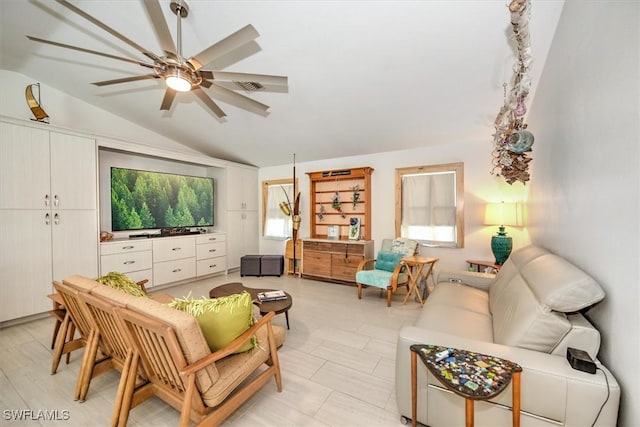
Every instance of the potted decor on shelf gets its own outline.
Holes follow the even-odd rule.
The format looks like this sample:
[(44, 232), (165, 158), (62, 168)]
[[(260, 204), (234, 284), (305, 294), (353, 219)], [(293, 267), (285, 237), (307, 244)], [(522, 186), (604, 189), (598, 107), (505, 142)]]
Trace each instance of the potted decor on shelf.
[(349, 223), (349, 240), (359, 240), (360, 236), (360, 218), (355, 217), (351, 217)]

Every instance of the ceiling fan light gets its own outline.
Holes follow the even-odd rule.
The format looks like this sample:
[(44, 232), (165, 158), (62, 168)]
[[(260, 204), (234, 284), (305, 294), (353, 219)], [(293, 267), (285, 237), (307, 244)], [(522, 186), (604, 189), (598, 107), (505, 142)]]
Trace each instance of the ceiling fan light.
[(187, 92), (191, 90), (192, 83), (187, 74), (178, 69), (170, 71), (167, 75), (165, 79), (167, 86), (172, 89), (181, 92)]

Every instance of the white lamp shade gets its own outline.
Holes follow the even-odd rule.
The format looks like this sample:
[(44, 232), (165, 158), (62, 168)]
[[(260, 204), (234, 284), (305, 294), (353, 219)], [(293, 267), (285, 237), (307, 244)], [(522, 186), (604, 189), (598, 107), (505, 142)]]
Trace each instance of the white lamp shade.
[(490, 203), (486, 204), (484, 223), (486, 225), (515, 226), (523, 226), (523, 221), (522, 204), (518, 203), (506, 203), (502, 202), (500, 203)]

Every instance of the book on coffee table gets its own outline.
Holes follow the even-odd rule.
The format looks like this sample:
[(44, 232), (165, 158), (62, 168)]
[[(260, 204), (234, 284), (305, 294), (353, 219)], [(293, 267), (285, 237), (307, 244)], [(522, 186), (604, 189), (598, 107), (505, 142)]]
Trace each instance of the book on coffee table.
[(284, 291), (280, 290), (273, 290), (275, 291), (270, 291), (262, 292), (258, 293), (258, 299), (260, 302), (264, 302), (280, 300), (286, 299), (287, 297)]

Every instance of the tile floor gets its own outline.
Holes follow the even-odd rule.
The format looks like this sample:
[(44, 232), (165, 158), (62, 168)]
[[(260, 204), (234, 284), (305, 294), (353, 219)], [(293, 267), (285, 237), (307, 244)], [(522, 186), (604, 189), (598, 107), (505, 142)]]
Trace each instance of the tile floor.
[[(185, 296), (190, 292), (195, 297), (207, 295), (209, 289), (228, 282), (239, 281), (250, 287), (284, 289), (293, 296), (293, 305), (289, 313), (290, 325), (286, 341), (279, 354), (283, 378), (283, 391), (279, 394), (271, 381), (222, 425), (229, 427), (244, 426), (400, 426), (400, 416), (397, 411), (394, 388), (395, 350), (397, 332), (404, 325), (412, 324), (420, 311), (420, 304), (411, 300), (403, 306), (404, 291), (396, 293), (391, 309), (378, 289), (365, 289), (362, 300), (357, 300), (355, 287), (289, 277), (240, 277), (237, 272), (162, 290), (175, 296)], [(85, 403), (74, 402), (72, 398), (82, 351), (73, 352), (70, 365), (61, 364), (56, 375), (49, 375), (52, 352), (49, 347), (54, 322), (52, 318), (45, 318), (0, 330), (0, 426), (108, 426), (120, 374), (112, 371), (93, 380)], [(177, 426), (180, 413), (154, 397), (131, 411), (128, 426)], [(40, 411), (52, 411), (58, 420), (45, 421)], [(12, 410), (20, 412), (31, 419), (24, 421), (15, 421)], [(275, 317), (274, 324), (285, 326), (284, 314)]]

